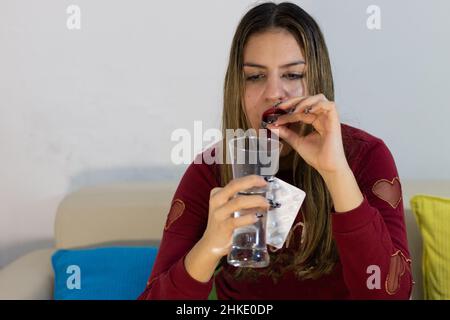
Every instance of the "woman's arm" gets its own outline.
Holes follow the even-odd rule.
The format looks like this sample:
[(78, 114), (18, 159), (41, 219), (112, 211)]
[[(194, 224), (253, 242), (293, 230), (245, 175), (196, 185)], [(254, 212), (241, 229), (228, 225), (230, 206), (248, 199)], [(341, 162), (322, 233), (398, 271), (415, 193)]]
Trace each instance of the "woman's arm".
[(354, 209), (360, 205), (364, 199), (364, 197), (358, 185), (353, 173), (350, 168), (350, 166), (336, 172), (322, 175), (325, 182), (333, 200), (334, 207), (336, 212), (344, 212), (349, 211)]
[(353, 173), (347, 172), (331, 177), (324, 177), (333, 199), (335, 212), (332, 213), (333, 236), (337, 244), (341, 262), (343, 266), (344, 278), (353, 299), (409, 299), (412, 288), (412, 279), (404, 219), (403, 205), (401, 197), (401, 187), (393, 157), (386, 146), (381, 140), (377, 140), (365, 153), (360, 161), (362, 169), (358, 175), (361, 191), (356, 183), (356, 179)]
[(205, 242), (201, 239), (190, 251), (186, 256), (184, 263), (188, 274), (194, 279), (200, 282), (206, 283), (210, 281), (220, 260), (217, 256), (210, 254), (210, 250)]
[[(211, 166), (202, 163), (191, 165), (183, 177), (175, 194), (167, 220), (162, 241), (154, 267), (145, 291), (139, 299), (206, 299), (211, 291), (214, 271), (221, 258), (230, 251), (233, 229), (255, 223), (258, 219), (257, 215), (249, 213), (260, 208), (268, 209), (269, 205), (266, 198), (256, 195), (241, 197), (234, 197), (238, 192), (252, 188), (266, 186), (267, 182), (261, 177), (255, 175), (251, 175), (232, 180), (224, 188), (219, 188), (215, 185), (217, 181)], [(248, 209), (249, 214), (234, 218), (232, 213), (244, 209)]]
[[(206, 164), (191, 164), (182, 178), (173, 198), (172, 204), (167, 219), (157, 257), (148, 282), (144, 292), (140, 295), (139, 299), (207, 299), (212, 287), (212, 278), (207, 279), (198, 276), (199, 271), (208, 273), (209, 268), (206, 264), (202, 270), (192, 263), (192, 258), (202, 261), (202, 257), (208, 256), (202, 253), (201, 246), (199, 242), (207, 226), (209, 193), (211, 189), (217, 186), (215, 176)], [(187, 256), (188, 266), (184, 263)], [(193, 192), (192, 186), (195, 186), (195, 192)]]
[[(335, 210), (332, 216), (333, 235), (337, 245), (344, 273), (344, 279), (353, 298), (394, 298), (407, 299), (410, 295), (412, 284), (409, 255), (407, 245), (400, 183), (394, 161), (388, 149), (381, 140), (372, 138), (366, 139), (364, 155), (357, 158), (359, 170), (357, 178), (347, 169), (356, 165), (347, 162), (342, 139), (341, 126), (335, 103), (328, 100), (322, 93), (313, 96), (295, 97), (277, 105), (290, 113), (280, 116), (273, 124), (266, 126), (291, 145), (305, 161), (322, 175), (333, 198)], [(285, 125), (298, 122), (312, 125), (315, 131), (303, 136)], [(361, 142), (356, 138), (355, 143)]]

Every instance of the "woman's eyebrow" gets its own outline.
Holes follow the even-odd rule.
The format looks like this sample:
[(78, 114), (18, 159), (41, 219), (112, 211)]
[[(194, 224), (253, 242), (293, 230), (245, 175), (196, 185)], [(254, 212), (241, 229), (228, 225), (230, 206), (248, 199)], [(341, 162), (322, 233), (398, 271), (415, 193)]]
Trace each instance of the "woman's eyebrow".
[[(301, 60), (297, 60), (299, 61), (296, 61), (282, 65), (280, 68), (284, 68), (296, 65), (305, 64), (305, 61)], [(244, 66), (255, 67), (260, 68), (267, 69), (267, 67), (263, 65), (258, 64), (250, 62), (246, 62), (243, 64)]]

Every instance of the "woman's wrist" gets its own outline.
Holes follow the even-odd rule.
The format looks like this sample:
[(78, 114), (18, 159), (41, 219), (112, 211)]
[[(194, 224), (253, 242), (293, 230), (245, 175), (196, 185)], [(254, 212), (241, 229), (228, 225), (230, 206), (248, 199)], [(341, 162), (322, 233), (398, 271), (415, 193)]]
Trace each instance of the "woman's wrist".
[(187, 273), (194, 279), (200, 282), (205, 283), (209, 281), (214, 274), (216, 268), (222, 258), (212, 252), (204, 238), (201, 238), (197, 243), (190, 251), (186, 256), (184, 262)]
[(350, 167), (346, 166), (336, 171), (332, 172), (323, 173), (322, 176), (330, 192), (333, 201), (335, 212), (346, 212), (352, 210), (356, 208), (361, 204), (364, 199), (364, 197), (358, 185), (355, 177)]

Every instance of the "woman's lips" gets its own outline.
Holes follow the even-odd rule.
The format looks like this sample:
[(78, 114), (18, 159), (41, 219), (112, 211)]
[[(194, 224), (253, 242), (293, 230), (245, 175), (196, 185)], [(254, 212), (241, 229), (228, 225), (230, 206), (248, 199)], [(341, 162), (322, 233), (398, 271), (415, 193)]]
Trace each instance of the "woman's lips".
[[(261, 123), (262, 128), (266, 129), (268, 124), (270, 124), (276, 121), (280, 115), (286, 114), (287, 113), (286, 111), (274, 106), (271, 107), (264, 112), (262, 116)], [(288, 127), (289, 127), (289, 125), (285, 126)]]

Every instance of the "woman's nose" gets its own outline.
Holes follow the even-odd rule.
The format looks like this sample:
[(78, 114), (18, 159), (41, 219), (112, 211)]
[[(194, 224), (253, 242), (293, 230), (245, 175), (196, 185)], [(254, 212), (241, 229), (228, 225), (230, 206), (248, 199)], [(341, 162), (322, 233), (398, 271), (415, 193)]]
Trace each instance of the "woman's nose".
[(267, 84), (265, 95), (266, 96), (266, 100), (274, 103), (280, 100), (284, 100), (286, 96), (286, 91), (280, 78), (274, 77), (271, 78), (273, 79), (268, 79)]

